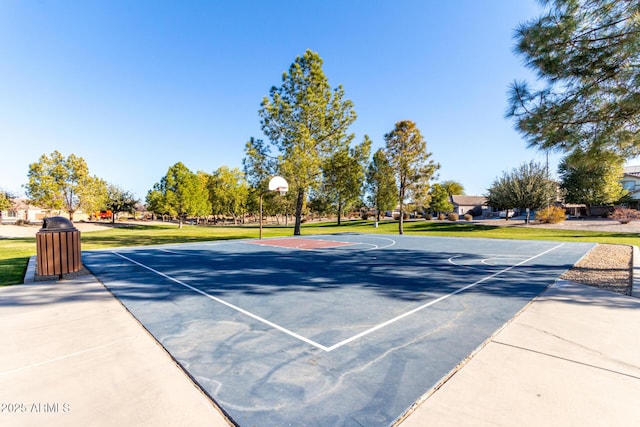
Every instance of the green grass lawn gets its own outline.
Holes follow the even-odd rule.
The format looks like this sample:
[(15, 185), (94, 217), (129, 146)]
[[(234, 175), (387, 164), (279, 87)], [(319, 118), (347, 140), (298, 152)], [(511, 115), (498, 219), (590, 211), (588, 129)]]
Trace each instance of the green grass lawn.
[[(197, 226), (185, 225), (181, 230), (175, 225), (134, 225), (81, 233), (82, 250), (135, 246), (236, 239), (251, 239), (258, 238), (258, 226)], [(450, 236), (474, 238), (487, 238), (609, 243), (613, 244), (638, 245), (640, 240), (637, 234), (546, 229), (542, 228), (433, 221), (417, 221), (404, 223), (405, 235)], [(0, 286), (22, 283), (29, 257), (36, 255), (35, 238), (0, 239)], [(302, 235), (341, 233), (347, 232), (389, 234), (398, 234), (398, 221), (382, 221), (376, 229), (371, 221), (346, 221), (340, 227), (334, 222), (305, 224), (302, 229)], [(293, 235), (293, 227), (265, 226), (263, 230), (263, 238)]]

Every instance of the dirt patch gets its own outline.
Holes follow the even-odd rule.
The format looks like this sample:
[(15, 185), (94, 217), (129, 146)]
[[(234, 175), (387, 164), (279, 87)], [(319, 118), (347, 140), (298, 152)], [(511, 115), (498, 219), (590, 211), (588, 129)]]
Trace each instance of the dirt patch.
[(608, 290), (627, 295), (631, 295), (632, 283), (632, 247), (624, 245), (598, 244), (572, 268), (561, 276), (562, 279)]

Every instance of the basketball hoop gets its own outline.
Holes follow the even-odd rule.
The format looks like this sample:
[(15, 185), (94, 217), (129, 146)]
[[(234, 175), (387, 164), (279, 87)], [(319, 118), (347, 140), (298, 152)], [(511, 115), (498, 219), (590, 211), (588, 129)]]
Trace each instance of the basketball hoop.
[(282, 195), (283, 195), (287, 192), (289, 187), (287, 182), (283, 177), (279, 176), (274, 176), (269, 182), (268, 187), (269, 191), (274, 191), (278, 192)]

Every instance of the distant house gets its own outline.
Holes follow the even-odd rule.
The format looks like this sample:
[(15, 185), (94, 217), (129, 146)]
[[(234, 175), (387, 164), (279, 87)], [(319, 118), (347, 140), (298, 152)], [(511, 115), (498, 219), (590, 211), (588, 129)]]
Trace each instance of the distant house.
[(624, 189), (628, 191), (630, 197), (634, 202), (629, 206), (637, 209), (640, 203), (640, 166), (630, 166), (625, 168), (623, 177), (620, 181)]
[(46, 216), (46, 212), (42, 208), (29, 204), (28, 200), (24, 199), (12, 199), (12, 206), (8, 209), (1, 212), (1, 218), (3, 223), (14, 223), (18, 221), (31, 222), (40, 222)]
[(462, 216), (468, 213), (474, 216), (489, 216), (490, 212), (490, 208), (487, 205), (487, 201), (485, 197), (481, 196), (453, 195), (450, 197), (450, 201), (453, 205), (453, 211), (459, 215)]

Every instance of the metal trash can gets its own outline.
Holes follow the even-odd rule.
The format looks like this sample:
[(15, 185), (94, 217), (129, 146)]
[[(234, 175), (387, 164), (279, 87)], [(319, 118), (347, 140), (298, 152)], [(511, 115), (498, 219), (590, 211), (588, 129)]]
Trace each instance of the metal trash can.
[(42, 276), (48, 276), (57, 275), (61, 280), (64, 274), (80, 271), (81, 267), (81, 254), (80, 233), (69, 219), (59, 216), (44, 218), (42, 227), (36, 234), (37, 256), (37, 275)]

